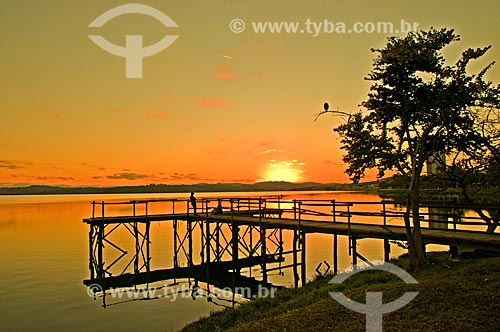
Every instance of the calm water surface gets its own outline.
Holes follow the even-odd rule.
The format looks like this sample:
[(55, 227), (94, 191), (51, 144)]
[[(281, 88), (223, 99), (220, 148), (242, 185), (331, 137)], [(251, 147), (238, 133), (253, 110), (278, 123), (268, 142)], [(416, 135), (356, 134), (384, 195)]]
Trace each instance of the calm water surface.
[[(168, 298), (146, 301), (130, 301), (103, 308), (101, 299), (95, 300), (87, 294), (87, 289), (81, 281), (89, 278), (88, 261), (88, 225), (82, 223), (82, 218), (91, 217), (91, 200), (115, 200), (124, 201), (132, 199), (188, 197), (177, 194), (130, 194), (126, 195), (62, 195), (40, 196), (0, 196), (0, 288), (2, 292), (0, 304), (0, 331), (176, 331), (189, 322), (220, 308), (202, 299), (178, 298), (174, 301)], [(309, 234), (307, 238), (307, 277), (313, 279), (316, 266), (325, 260), (332, 265), (332, 236)], [(151, 223), (153, 267), (166, 267), (172, 259), (171, 248), (158, 234), (168, 232), (166, 224)], [(380, 201), (379, 196), (356, 193), (329, 193), (285, 193), (284, 199), (335, 199), (339, 201)], [(383, 259), (382, 240), (361, 240), (358, 249), (367, 259)], [(351, 260), (347, 253), (347, 239), (339, 236), (339, 268), (348, 267)], [(271, 275), (269, 280), (275, 284), (288, 285), (292, 283), (292, 270), (285, 270), (284, 275)], [(201, 194), (197, 197), (234, 196), (248, 196), (248, 194), (232, 193)], [(393, 246), (391, 255), (396, 256), (402, 253), (401, 249)], [(257, 196), (273, 195), (277, 193), (252, 193)]]

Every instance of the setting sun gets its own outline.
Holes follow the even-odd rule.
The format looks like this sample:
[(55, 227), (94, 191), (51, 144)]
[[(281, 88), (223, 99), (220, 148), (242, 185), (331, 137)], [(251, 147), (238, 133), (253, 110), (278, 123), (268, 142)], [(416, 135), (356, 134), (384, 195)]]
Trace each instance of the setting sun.
[(302, 172), (304, 171), (300, 168), (306, 164), (304, 163), (300, 163), (296, 160), (288, 161), (282, 161), (270, 160), (268, 164), (263, 177), (260, 181), (275, 181), (298, 182), (303, 179)]

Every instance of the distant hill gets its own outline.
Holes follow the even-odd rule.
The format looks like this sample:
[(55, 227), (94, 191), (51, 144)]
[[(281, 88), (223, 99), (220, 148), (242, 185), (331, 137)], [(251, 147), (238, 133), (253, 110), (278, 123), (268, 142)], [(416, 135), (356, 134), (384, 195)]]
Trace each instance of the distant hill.
[(301, 183), (277, 182), (259, 182), (254, 184), (231, 183), (222, 183), (212, 184), (202, 183), (190, 185), (177, 185), (155, 184), (140, 186), (95, 187), (66, 187), (39, 185), (34, 185), (22, 187), (0, 188), (0, 195), (37, 195), (60, 194), (112, 194), (135, 193), (173, 193), (200, 192), (241, 192), (264, 191), (326, 191), (349, 190), (358, 189), (359, 187), (352, 184), (324, 184), (311, 182)]

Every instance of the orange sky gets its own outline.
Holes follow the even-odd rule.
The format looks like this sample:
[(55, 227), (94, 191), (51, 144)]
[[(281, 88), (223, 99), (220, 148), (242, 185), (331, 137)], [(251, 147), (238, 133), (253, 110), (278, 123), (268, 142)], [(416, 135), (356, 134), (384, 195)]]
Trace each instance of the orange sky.
[[(134, 185), (154, 183), (245, 182), (269, 180), (332, 182), (347, 182), (338, 139), (331, 130), (342, 119), (325, 116), (314, 122), (314, 114), (320, 111), (326, 99), (342, 111), (356, 111), (368, 92), (369, 84), (363, 79), (370, 70), (373, 57), (370, 48), (383, 46), (390, 33), (320, 34), (316, 36), (306, 33), (289, 34), (253, 33), (251, 23), (259, 21), (314, 22), (344, 22), (348, 25), (358, 22), (418, 22), (420, 28), (451, 26), (462, 36), (462, 41), (446, 52), (451, 60), (456, 60), (458, 51), (468, 47), (494, 46), (477, 68), (500, 58), (500, 45), (498, 13), (500, 2), (492, 0), (475, 3), (468, 1), (358, 1), (348, 4), (337, 1), (230, 1), (140, 1), (167, 14), (179, 27), (166, 27), (153, 18), (140, 14), (130, 14), (114, 18), (98, 29), (88, 25), (106, 10), (128, 3), (124, 1), (29, 1), (5, 0), (0, 3), (0, 33), (3, 43), (0, 65), (1, 74), (0, 89), (0, 186), (36, 184), (85, 185)], [(89, 39), (89, 34), (99, 34), (116, 45), (125, 45), (125, 35), (142, 35), (144, 45), (154, 44), (166, 35), (178, 35), (177, 40), (165, 50), (143, 60), (143, 78), (128, 80), (125, 76), (125, 60), (104, 51)], [(228, 25), (235, 18), (244, 19), (247, 30), (233, 34)], [(496, 83), (500, 82), (500, 69), (495, 65), (486, 78)]]

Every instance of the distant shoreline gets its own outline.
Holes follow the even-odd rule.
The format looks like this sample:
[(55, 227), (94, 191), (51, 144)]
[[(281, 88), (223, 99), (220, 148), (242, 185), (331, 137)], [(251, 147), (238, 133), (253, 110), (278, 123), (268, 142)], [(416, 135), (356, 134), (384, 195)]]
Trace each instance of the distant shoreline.
[(69, 187), (38, 185), (32, 185), (24, 187), (14, 187), (0, 188), (0, 196), (13, 195), (52, 195), (63, 194), (67, 195), (76, 194), (118, 194), (161, 193), (211, 192), (248, 192), (271, 191), (353, 191), (365, 190), (369, 189), (370, 184), (366, 183), (357, 185), (348, 183), (333, 183), (327, 184), (310, 182), (304, 183), (274, 182), (259, 182), (254, 184), (231, 183), (225, 183), (209, 184), (203, 183), (188, 185), (178, 185), (156, 184), (137, 186), (96, 187)]

